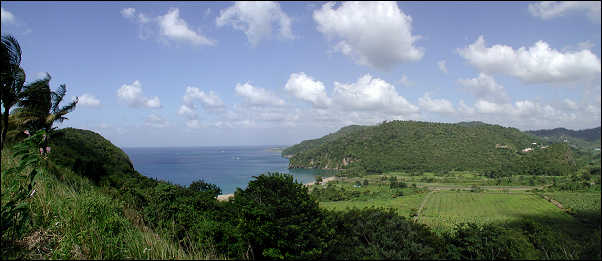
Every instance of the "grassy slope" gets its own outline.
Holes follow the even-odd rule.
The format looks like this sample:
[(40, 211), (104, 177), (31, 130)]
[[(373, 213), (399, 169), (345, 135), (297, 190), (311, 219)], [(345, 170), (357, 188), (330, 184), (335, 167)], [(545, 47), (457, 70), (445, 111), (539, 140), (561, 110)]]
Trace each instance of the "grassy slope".
[[(37, 175), (34, 195), (29, 199), (31, 215), (31, 224), (20, 238), (13, 239), (10, 254), (5, 258), (58, 259), (209, 259), (216, 257), (199, 250), (195, 253), (185, 253), (177, 243), (162, 238), (144, 225), (142, 221), (142, 214), (130, 207), (131, 202), (127, 203), (113, 197), (107, 187), (97, 186), (98, 183), (111, 183), (125, 179), (137, 179), (139, 174), (132, 169), (126, 154), (96, 133), (88, 131), (69, 129), (60, 131), (63, 135), (54, 139), (52, 156), (60, 163), (69, 167), (57, 166), (57, 174), (42, 173)], [(5, 148), (2, 152), (2, 172), (17, 164), (10, 150)], [(15, 182), (15, 177), (2, 174), (2, 192), (7, 191), (8, 187)], [(3, 203), (10, 195), (2, 193)], [(82, 174), (72, 171), (74, 166)], [(94, 172), (94, 166), (101, 170)]]

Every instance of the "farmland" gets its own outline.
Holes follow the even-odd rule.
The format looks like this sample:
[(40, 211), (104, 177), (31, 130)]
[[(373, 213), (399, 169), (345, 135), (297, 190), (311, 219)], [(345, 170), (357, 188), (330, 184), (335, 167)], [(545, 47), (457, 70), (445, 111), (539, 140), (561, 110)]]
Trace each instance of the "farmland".
[[(414, 217), (417, 222), (425, 224), (438, 232), (451, 231), (456, 224), (465, 223), (487, 224), (496, 223), (508, 223), (521, 220), (534, 219), (541, 221), (550, 220), (567, 224), (578, 222), (575, 218), (582, 219), (599, 217), (600, 209), (600, 193), (564, 192), (541, 192), (553, 184), (567, 181), (568, 177), (530, 176), (515, 176), (501, 179), (492, 178), (468, 171), (453, 171), (446, 173), (420, 173), (391, 172), (379, 175), (368, 175), (361, 177), (340, 177), (336, 181), (325, 184), (312, 186), (310, 190), (313, 196), (319, 200), (321, 208), (338, 211), (354, 208), (379, 207), (395, 209), (401, 216)], [(564, 207), (562, 208), (545, 199), (544, 195), (561, 203)]]
[(469, 222), (482, 224), (487, 223), (495, 223), (511, 221), (526, 217), (544, 215), (556, 219), (563, 219), (569, 221), (572, 217), (557, 207), (538, 196), (530, 193), (514, 193), (482, 192), (478, 193), (470, 192), (441, 191), (434, 193), (425, 203), (419, 217), (419, 221), (437, 230), (447, 230), (456, 224)]

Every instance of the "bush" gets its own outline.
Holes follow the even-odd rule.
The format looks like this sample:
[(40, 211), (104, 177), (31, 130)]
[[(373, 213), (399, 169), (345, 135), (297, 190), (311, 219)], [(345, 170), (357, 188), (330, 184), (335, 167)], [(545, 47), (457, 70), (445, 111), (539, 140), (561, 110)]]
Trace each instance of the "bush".
[(266, 175), (262, 174), (249, 182), (246, 190), (237, 189), (232, 200), (239, 221), (238, 228), (242, 236), (243, 241), (248, 245), (249, 253), (245, 258), (259, 259), (264, 258), (279, 259), (283, 258), (290, 259), (315, 259), (321, 256), (326, 246), (326, 239), (330, 232), (317, 202), (311, 199), (305, 186), (295, 181), (291, 175), (276, 173), (269, 173)]
[(441, 240), (424, 225), (412, 222), (397, 214), (394, 209), (370, 208), (364, 209), (353, 209), (343, 212), (330, 212), (330, 225), (336, 229), (336, 236), (331, 245), (326, 259), (348, 260), (371, 259), (436, 259)]
[(447, 259), (479, 260), (520, 259), (533, 259), (536, 255), (536, 251), (523, 234), (517, 231), (490, 224), (481, 226), (473, 223), (463, 223), (456, 225), (454, 232), (449, 233), (445, 235)]

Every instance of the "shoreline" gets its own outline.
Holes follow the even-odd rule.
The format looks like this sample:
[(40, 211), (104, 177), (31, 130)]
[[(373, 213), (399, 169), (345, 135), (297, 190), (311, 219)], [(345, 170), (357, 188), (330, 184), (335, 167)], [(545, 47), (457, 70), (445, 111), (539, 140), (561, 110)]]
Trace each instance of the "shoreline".
[[(235, 195), (232, 193), (228, 194), (226, 194), (218, 195), (217, 198), (218, 201), (227, 201), (232, 197)], [(322, 184), (332, 181), (336, 180), (337, 178), (336, 176), (333, 176), (329, 177), (323, 178)], [(310, 186), (315, 184), (315, 181), (306, 183), (302, 184), (305, 186)]]

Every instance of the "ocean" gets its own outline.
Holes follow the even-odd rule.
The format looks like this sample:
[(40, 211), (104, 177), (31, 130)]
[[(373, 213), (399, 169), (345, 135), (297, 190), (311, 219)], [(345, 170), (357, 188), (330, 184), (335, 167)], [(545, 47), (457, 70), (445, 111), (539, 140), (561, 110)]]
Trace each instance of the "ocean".
[(315, 181), (315, 177), (319, 175), (325, 177), (334, 175), (336, 171), (328, 170), (306, 169), (288, 169), (288, 159), (282, 157), (280, 150), (272, 150), (272, 148), (281, 146), (226, 146), (222, 147), (180, 147), (148, 148), (122, 148), (130, 158), (136, 170), (145, 176), (171, 182), (171, 183), (186, 186), (197, 180), (202, 179), (209, 183), (215, 184), (221, 188), (223, 194), (234, 193), (237, 187), (244, 189), (252, 178), (266, 172), (278, 172), (292, 174), (297, 181), (304, 183)]

